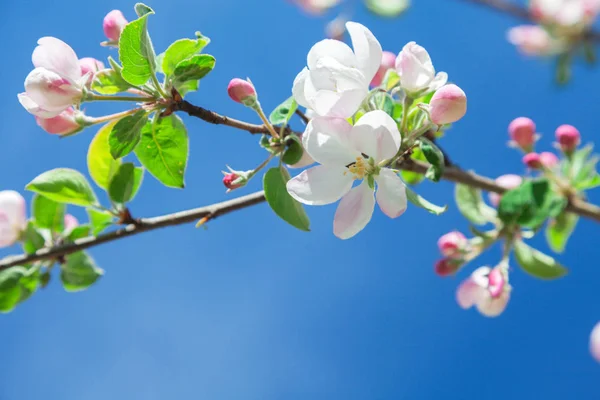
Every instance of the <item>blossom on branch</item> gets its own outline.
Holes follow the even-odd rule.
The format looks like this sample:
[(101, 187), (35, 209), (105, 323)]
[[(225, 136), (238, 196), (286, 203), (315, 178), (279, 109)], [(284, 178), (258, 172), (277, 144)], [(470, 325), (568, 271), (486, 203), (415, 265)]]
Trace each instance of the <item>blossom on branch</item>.
[(448, 77), (447, 73), (443, 72), (436, 73), (431, 59), (427, 51), (421, 46), (413, 42), (409, 42), (398, 55), (395, 66), (400, 78), (402, 88), (412, 94), (422, 94), (435, 91), (443, 86), (447, 83)]
[(0, 248), (10, 246), (19, 240), (27, 222), (26, 217), (26, 204), (24, 199), (19, 193), (9, 190), (4, 191), (0, 191)]
[(481, 314), (490, 317), (495, 317), (501, 314), (505, 309), (509, 301), (511, 288), (507, 281), (507, 272), (505, 268), (499, 266), (492, 269), (489, 267), (485, 266), (479, 268), (472, 273), (470, 277), (459, 286), (456, 296), (458, 304), (464, 309), (468, 309), (475, 306)]

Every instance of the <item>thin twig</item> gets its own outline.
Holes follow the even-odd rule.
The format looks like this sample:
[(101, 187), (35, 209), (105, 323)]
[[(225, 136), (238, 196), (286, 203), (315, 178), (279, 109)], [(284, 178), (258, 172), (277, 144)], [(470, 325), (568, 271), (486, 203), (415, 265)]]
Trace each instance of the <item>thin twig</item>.
[(304, 112), (299, 109), (296, 109), (295, 114), (299, 116), (305, 124), (308, 124), (310, 120), (310, 118), (308, 118)]
[(201, 107), (194, 105), (184, 100), (174, 104), (174, 111), (181, 111), (186, 113), (191, 116), (201, 119), (211, 124), (224, 125), (246, 131), (252, 134), (270, 134), (269, 129), (264, 125), (251, 124), (231, 118), (219, 114)]

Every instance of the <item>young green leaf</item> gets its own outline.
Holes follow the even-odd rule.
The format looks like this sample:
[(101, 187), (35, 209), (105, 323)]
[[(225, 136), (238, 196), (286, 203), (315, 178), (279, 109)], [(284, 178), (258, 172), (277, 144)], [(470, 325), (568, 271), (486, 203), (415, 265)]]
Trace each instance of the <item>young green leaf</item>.
[(446, 206), (441, 207), (431, 203), (416, 193), (408, 187), (406, 189), (407, 199), (413, 204), (426, 210), (435, 215), (439, 215), (445, 212), (448, 207)]
[(396, 17), (406, 10), (410, 4), (410, 0), (366, 0), (366, 5), (369, 10), (374, 13), (380, 16), (385, 17)]
[(146, 15), (147, 14), (152, 14), (155, 12), (150, 7), (143, 3), (139, 2), (134, 5), (134, 8), (138, 17), (142, 17)]
[(108, 212), (104, 212), (92, 209), (88, 209), (87, 211), (90, 223), (92, 227), (92, 232), (91, 232), (93, 236), (97, 236), (104, 230), (112, 225), (114, 221), (114, 216)]
[(127, 24), (120, 35), (119, 42), (119, 58), (123, 66), (122, 73), (123, 79), (133, 85), (142, 85), (146, 83), (155, 72), (155, 53), (149, 36), (147, 30), (147, 17), (154, 13), (149, 7), (145, 6), (140, 8), (143, 10), (143, 15), (139, 18)]
[(484, 202), (480, 190), (463, 184), (456, 184), (455, 191), (455, 200), (458, 208), (465, 218), (466, 218), (475, 225), (483, 225), (494, 220), (496, 216), (496, 211)]
[(184, 176), (187, 164), (189, 147), (187, 131), (181, 119), (175, 115), (170, 116), (149, 121), (142, 129), (141, 140), (135, 151), (139, 160), (146, 169), (163, 184), (170, 187), (180, 188), (184, 188)]
[(27, 271), (24, 267), (16, 266), (0, 271), (0, 312), (5, 313), (12, 311), (14, 309), (21, 299), (23, 294), (23, 289), (20, 280), (26, 275)]
[(287, 147), (282, 156), (282, 160), (284, 164), (290, 165), (294, 165), (300, 161), (304, 153), (304, 149), (300, 140), (295, 134), (290, 134), (286, 138)]
[(196, 32), (197, 39), (180, 39), (170, 45), (164, 54), (164, 58), (162, 60), (162, 69), (165, 75), (169, 76), (173, 74), (178, 64), (202, 51), (204, 47), (210, 43), (210, 39), (201, 35), (200, 32)]
[(515, 256), (520, 266), (528, 273), (538, 278), (550, 280), (559, 278), (567, 274), (568, 270), (551, 257), (537, 250), (532, 248), (520, 240), (517, 240), (514, 247), (515, 251)]
[(44, 196), (57, 202), (71, 204), (86, 207), (96, 205), (98, 202), (95, 194), (87, 179), (79, 172), (72, 169), (62, 168), (58, 168), (43, 173), (27, 184), (26, 189)]
[(94, 76), (94, 79), (92, 83), (92, 90), (98, 93), (106, 95), (110, 95), (126, 91), (132, 87), (128, 82), (124, 80), (118, 72), (112, 69), (106, 69), (96, 73)]
[(32, 204), (32, 214), (36, 227), (48, 229), (53, 232), (62, 232), (64, 228), (64, 219), (66, 207), (64, 204), (56, 202), (38, 194), (33, 197)]
[(141, 136), (141, 130), (147, 122), (147, 112), (144, 110), (140, 110), (134, 114), (126, 117), (118, 121), (110, 132), (108, 140), (111, 156), (115, 159), (121, 158), (133, 151), (140, 140)]
[(87, 157), (87, 164), (90, 175), (96, 184), (103, 189), (107, 191), (109, 183), (121, 164), (121, 160), (112, 158), (108, 141), (110, 133), (118, 121), (114, 121), (105, 125), (100, 129), (92, 140), (89, 147)]
[(181, 87), (186, 85), (190, 82), (196, 82), (206, 76), (214, 68), (216, 60), (212, 55), (201, 54), (195, 55), (178, 63), (172, 74), (173, 84), (179, 91)]
[(80, 225), (72, 229), (67, 236), (68, 241), (74, 242), (75, 240), (89, 236), (91, 233), (91, 226), (86, 224), (84, 225)]
[(23, 248), (24, 252), (28, 254), (32, 254), (41, 249), (45, 246), (46, 240), (40, 231), (36, 227), (32, 221), (29, 221), (27, 226), (23, 234)]
[(550, 248), (555, 252), (559, 253), (563, 252), (569, 239), (575, 228), (580, 217), (574, 213), (563, 212), (554, 219), (550, 221), (546, 228), (546, 238)]
[(280, 125), (284, 126), (288, 124), (289, 120), (291, 119), (298, 107), (298, 104), (292, 96), (276, 107), (272, 112), (269, 117), (269, 121), (274, 125)]
[(143, 178), (143, 168), (136, 168), (133, 163), (126, 163), (122, 165), (114, 176), (110, 183), (108, 192), (109, 196), (114, 203), (124, 204), (132, 200), (139, 189)]
[(420, 141), (420, 148), (428, 162), (431, 164), (430, 168), (426, 171), (425, 177), (437, 183), (441, 178), (442, 174), (444, 170), (445, 163), (444, 156), (440, 149), (431, 141), (421, 136)]
[(286, 187), (286, 183), (290, 180), (290, 176), (288, 172), (285, 168), (280, 168), (276, 167), (268, 170), (264, 176), (263, 182), (266, 200), (275, 213), (286, 222), (299, 229), (305, 231), (310, 231), (310, 221), (302, 205), (290, 196)]
[(87, 289), (87, 288), (93, 284), (103, 275), (104, 271), (96, 266), (93, 260), (89, 255), (82, 251), (66, 256), (66, 262), (61, 265), (61, 279), (64, 289), (69, 292), (75, 292)]

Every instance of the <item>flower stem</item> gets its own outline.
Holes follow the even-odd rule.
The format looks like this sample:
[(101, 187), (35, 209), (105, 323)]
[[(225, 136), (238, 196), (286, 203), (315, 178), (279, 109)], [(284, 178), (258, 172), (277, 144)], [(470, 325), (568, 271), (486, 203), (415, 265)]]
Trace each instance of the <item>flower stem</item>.
[(252, 178), (255, 175), (267, 165), (269, 164), (269, 163), (276, 155), (275, 153), (271, 153), (269, 157), (258, 166), (255, 168), (251, 174), (249, 174), (248, 180)]
[(413, 101), (412, 98), (407, 95), (405, 95), (402, 112), (402, 122), (400, 131), (403, 136), (407, 133), (408, 121), (408, 110), (412, 104)]
[(141, 108), (136, 108), (134, 109), (117, 113), (100, 117), (95, 118), (93, 117), (89, 117), (86, 121), (89, 125), (93, 125), (111, 121), (117, 119), (118, 119), (134, 114), (139, 111), (143, 109)]
[(260, 104), (260, 103), (257, 102), (256, 107), (253, 107), (253, 108), (260, 118), (265, 126), (273, 137), (275, 138), (279, 138), (279, 136), (270, 123), (268, 119), (264, 113)]
[(142, 102), (146, 102), (155, 101), (156, 99), (152, 97), (124, 96), (111, 96), (99, 95), (88, 93), (84, 100), (87, 101), (125, 101)]
[(152, 81), (155, 87), (158, 91), (161, 97), (166, 99), (169, 96), (167, 96), (158, 80), (155, 73), (152, 73), (151, 78)]

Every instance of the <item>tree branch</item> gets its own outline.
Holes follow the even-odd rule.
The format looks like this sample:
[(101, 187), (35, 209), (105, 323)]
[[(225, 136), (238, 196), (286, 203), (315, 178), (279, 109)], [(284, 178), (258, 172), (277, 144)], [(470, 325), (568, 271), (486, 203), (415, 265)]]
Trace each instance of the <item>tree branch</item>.
[(268, 134), (270, 133), (266, 126), (262, 124), (259, 125), (255, 124), (251, 124), (221, 115), (214, 112), (192, 104), (187, 101), (183, 100), (174, 104), (173, 111), (183, 111), (189, 115), (203, 120), (211, 124), (224, 125), (246, 131), (252, 134)]

